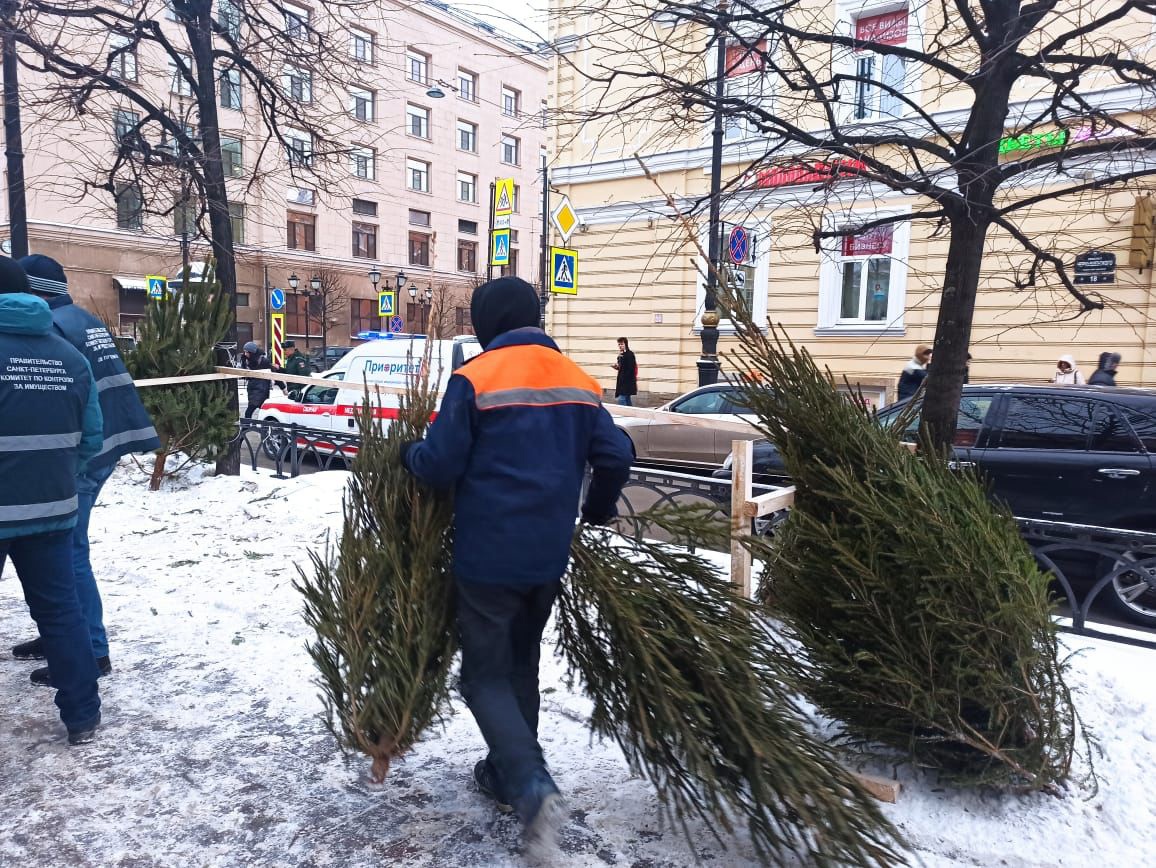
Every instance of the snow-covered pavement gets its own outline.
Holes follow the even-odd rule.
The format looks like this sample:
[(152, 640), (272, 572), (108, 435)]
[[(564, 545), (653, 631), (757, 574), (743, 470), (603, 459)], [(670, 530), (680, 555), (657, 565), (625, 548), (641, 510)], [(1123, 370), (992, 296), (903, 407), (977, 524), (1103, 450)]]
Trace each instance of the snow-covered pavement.
[[(262, 474), (200, 481), (152, 494), (131, 466), (118, 470), (93, 514), (93, 558), (103, 593), (115, 672), (101, 682), (105, 723), (95, 744), (69, 749), (49, 691), (28, 685), (32, 664), (12, 660), (7, 649), (33, 633), (10, 565), (0, 586), (0, 865), (187, 866), (520, 866), (517, 821), (499, 814), (468, 785), (473, 764), (483, 747), (465, 707), (392, 771), (384, 787), (372, 789), (359, 780), (366, 763), (342, 758), (321, 719), (293, 575), (339, 523), (344, 473), (326, 473), (280, 482)], [(959, 793), (906, 769), (899, 772), (906, 785), (899, 803), (886, 809), (917, 848), (912, 860), (931, 866), (1141, 866), (1156, 860), (1156, 805), (1148, 786), (1156, 765), (1156, 684), (1150, 675), (1156, 652), (1072, 639), (1079, 708), (1101, 743), (1099, 792), (1025, 798)], [(616, 747), (591, 743), (583, 722), (586, 703), (562, 684), (560, 663), (549, 656), (545, 664), (544, 746), (572, 811), (557, 865), (650, 867), (692, 865), (695, 857), (714, 865), (754, 865), (750, 848), (739, 838), (720, 846), (701, 828), (693, 846), (663, 821), (648, 783), (632, 777)]]

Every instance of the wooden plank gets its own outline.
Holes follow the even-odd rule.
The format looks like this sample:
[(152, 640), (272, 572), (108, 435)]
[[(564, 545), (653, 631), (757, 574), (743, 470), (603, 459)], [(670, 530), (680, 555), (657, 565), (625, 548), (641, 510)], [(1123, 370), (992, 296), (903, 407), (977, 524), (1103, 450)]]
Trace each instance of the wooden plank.
[(675, 413), (653, 409), (607, 405), (607, 409), (613, 417), (638, 418), (661, 421), (665, 423), (712, 429), (747, 436), (753, 439), (763, 438), (762, 434), (751, 422), (709, 419), (694, 415)]
[(745, 504), (752, 499), (752, 485), (753, 443), (748, 440), (734, 440), (732, 444), (733, 456), (731, 522), (731, 580), (746, 599), (751, 597), (752, 558), (749, 552), (740, 539), (749, 533), (749, 521), (744, 512)]
[(850, 774), (863, 789), (871, 796), (879, 801), (893, 804), (897, 802), (902, 788), (899, 782), (871, 775), (852, 772)]
[(211, 373), (213, 374), (192, 375), (173, 377), (147, 378), (135, 380), (134, 386), (145, 388), (155, 386), (176, 385), (190, 383), (226, 380), (230, 378), (219, 373)]
[(795, 498), (796, 488), (791, 486), (749, 499), (743, 505), (743, 515), (747, 518), (753, 519), (777, 512), (782, 509), (792, 506)]

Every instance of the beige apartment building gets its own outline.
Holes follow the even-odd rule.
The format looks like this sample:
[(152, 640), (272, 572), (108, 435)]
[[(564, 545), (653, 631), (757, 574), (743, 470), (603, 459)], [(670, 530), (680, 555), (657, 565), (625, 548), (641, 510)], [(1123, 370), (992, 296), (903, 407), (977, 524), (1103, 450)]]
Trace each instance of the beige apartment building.
[[(582, 221), (570, 244), (580, 253), (579, 293), (551, 299), (548, 327), (562, 347), (612, 388), (616, 337), (628, 337), (640, 363), (640, 390), (657, 398), (696, 387), (705, 283), (711, 144), (710, 123), (680, 123), (679, 108), (652, 101), (647, 112), (593, 118), (598, 109), (627, 102), (631, 87), (655, 87), (653, 78), (594, 83), (622, 57), (636, 69), (658, 70), (675, 75), (713, 76), (714, 62), (704, 34), (663, 14), (620, 4), (600, 19), (570, 11), (559, 1), (552, 36), (561, 53), (551, 81), (551, 102), (564, 116), (555, 132), (550, 183), (569, 196)], [(947, 241), (933, 223), (914, 221), (816, 246), (812, 234), (817, 226), (854, 226), (882, 216), (907, 214), (927, 202), (839, 175), (839, 158), (798, 163), (800, 148), (781, 147), (772, 161), (751, 166), (776, 145), (742, 120), (727, 118), (723, 153), (724, 244), (732, 227), (743, 227), (750, 250), (741, 267), (732, 265), (756, 319), (780, 323), (786, 335), (880, 403), (891, 399), (899, 374), (917, 345), (933, 343)], [(1136, 200), (1153, 182), (1145, 180), (1114, 192), (1043, 202), (1025, 211), (1020, 225), (1070, 265), (1079, 253), (1113, 252), (1119, 261), (1114, 284), (1086, 287), (1104, 294), (1108, 307), (1072, 320), (1072, 301), (1053, 274), (1042, 272), (1034, 291), (1015, 288), (1014, 276), (1025, 276), (1026, 257), (1007, 237), (989, 240), (973, 333), (971, 381), (1043, 381), (1052, 379), (1058, 355), (1071, 353), (1087, 376), (1103, 350), (1123, 353), (1120, 384), (1156, 385), (1156, 332), (1153, 327), (1152, 270), (1128, 266)], [(865, 0), (815, 0), (805, 8), (836, 32), (915, 47), (941, 32), (934, 4)], [(1000, 145), (1004, 160), (1118, 132), (1076, 117), (1022, 126), (1044, 106), (1037, 92), (1018, 93), (1010, 113), (1019, 124)], [(965, 93), (944, 88), (908, 69), (892, 73), (898, 87), (946, 128), (961, 128)], [(1125, 120), (1148, 119), (1152, 99), (1141, 87), (1091, 79), (1081, 82), (1081, 93), (1098, 112)], [(781, 84), (757, 62), (736, 54), (728, 51), (726, 92), (774, 102)], [(847, 103), (865, 125), (903, 121), (903, 107), (870, 92)], [(1117, 38), (1138, 53), (1154, 54), (1151, 24), (1126, 19), (1119, 23)], [(1094, 162), (1073, 166), (1069, 177), (1038, 180), (1011, 195), (1028, 195), (1061, 181), (1094, 180), (1109, 169)], [(863, 60), (824, 48), (814, 65), (842, 64), (851, 71)], [(725, 372), (734, 331), (723, 316), (720, 346)], [(621, 23), (638, 31), (634, 37), (615, 33), (614, 9)], [(682, 72), (698, 51), (702, 71)], [(756, 28), (749, 39), (765, 51)], [(633, 41), (638, 54), (623, 49)]]
[[(310, 182), (311, 141), (306, 133), (283, 148), (267, 142), (255, 96), (233, 73), (220, 72), (218, 102), (238, 264), (239, 337), (269, 346), (269, 290), (285, 290), (286, 334), (300, 347), (321, 345), (318, 301), (306, 319), (306, 293), (321, 279), (331, 294), (325, 336), (330, 346), (355, 344), (357, 334), (386, 328), (370, 273), (379, 273), (380, 289), (391, 289), (406, 275), (396, 306), (408, 332), (468, 333), (468, 292), (487, 272), (490, 185), (499, 178), (515, 180), (509, 272), (532, 281), (538, 280), (548, 63), (534, 48), (517, 43), (485, 22), (441, 2), (379, 2), (350, 11), (297, 1), (283, 4), (287, 29), (318, 15), (339, 16), (342, 85), (313, 80), (310, 73), (286, 67), (287, 90), (325, 120), (340, 152), (340, 170), (324, 184)], [(180, 209), (167, 218), (143, 216), (135, 205), (146, 193), (125, 185), (112, 193), (85, 188), (116, 151), (118, 139), (140, 118), (133, 106), (110, 96), (80, 119), (61, 119), (37, 103), (51, 83), (25, 70), (22, 76), (30, 250), (57, 258), (67, 268), (74, 297), (129, 334), (146, 309), (146, 275), (177, 275), (182, 265), (182, 234), (192, 229), (188, 258), (197, 264), (210, 250)], [(170, 111), (196, 118), (191, 93), (166, 60), (142, 52), (119, 55), (113, 73), (168, 104)], [(7, 237), (7, 198), (0, 216), (0, 237)], [(113, 37), (102, 50), (113, 51), (118, 45)]]

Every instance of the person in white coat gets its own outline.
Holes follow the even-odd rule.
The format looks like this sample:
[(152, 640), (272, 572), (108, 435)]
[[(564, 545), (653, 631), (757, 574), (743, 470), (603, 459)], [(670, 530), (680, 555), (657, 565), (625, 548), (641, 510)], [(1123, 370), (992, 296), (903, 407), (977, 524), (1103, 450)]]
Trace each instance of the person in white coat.
[(1085, 378), (1076, 365), (1074, 358), (1070, 355), (1062, 355), (1057, 362), (1057, 369), (1053, 379), (1054, 384), (1073, 385), (1081, 385), (1085, 384)]

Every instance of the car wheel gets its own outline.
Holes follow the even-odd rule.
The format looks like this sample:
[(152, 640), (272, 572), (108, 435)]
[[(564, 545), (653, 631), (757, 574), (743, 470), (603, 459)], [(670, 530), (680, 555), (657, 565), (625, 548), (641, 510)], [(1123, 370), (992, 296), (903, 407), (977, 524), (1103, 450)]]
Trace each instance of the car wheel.
[(289, 435), (280, 427), (277, 419), (267, 419), (262, 421), (269, 423), (261, 444), (262, 450), (268, 459), (276, 461), (284, 458), (288, 453), (290, 444)]
[(1127, 568), (1115, 576), (1110, 584), (1100, 594), (1115, 613), (1124, 619), (1149, 628), (1156, 628), (1156, 552), (1144, 551), (1131, 551), (1114, 558), (1100, 558), (1098, 576), (1102, 577), (1118, 569)]

